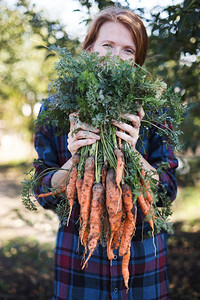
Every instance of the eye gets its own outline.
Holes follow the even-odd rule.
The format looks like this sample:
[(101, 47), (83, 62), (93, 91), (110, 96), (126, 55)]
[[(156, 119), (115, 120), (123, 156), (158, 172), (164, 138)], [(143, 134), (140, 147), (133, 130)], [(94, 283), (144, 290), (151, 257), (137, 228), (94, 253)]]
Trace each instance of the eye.
[(124, 48), (124, 52), (129, 55), (135, 55), (135, 51), (133, 49), (129, 48), (125, 49)]
[(112, 47), (113, 46), (107, 43), (106, 43), (102, 45), (104, 46), (102, 47), (108, 48), (106, 49), (111, 49)]

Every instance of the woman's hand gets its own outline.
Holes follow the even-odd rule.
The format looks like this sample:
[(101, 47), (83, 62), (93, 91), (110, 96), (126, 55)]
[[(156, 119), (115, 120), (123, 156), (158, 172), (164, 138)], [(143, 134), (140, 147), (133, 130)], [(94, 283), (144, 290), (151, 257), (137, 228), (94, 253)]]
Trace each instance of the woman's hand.
[(90, 145), (94, 143), (98, 140), (100, 140), (100, 136), (96, 134), (99, 132), (99, 129), (93, 127), (87, 124), (80, 121), (77, 113), (72, 113), (74, 114), (70, 114), (69, 118), (70, 122), (70, 131), (68, 135), (68, 150), (70, 151), (71, 155), (74, 155), (77, 151), (80, 148), (84, 146)]
[[(141, 122), (145, 114), (145, 113), (142, 107), (141, 108), (139, 112), (138, 110), (138, 115), (126, 114), (122, 116), (123, 118), (132, 122), (132, 126), (123, 122), (121, 122), (113, 121), (113, 125), (117, 126), (121, 131), (116, 131), (116, 135), (120, 138), (129, 143), (134, 151), (138, 153), (136, 149), (136, 145), (139, 135), (139, 133)], [(156, 174), (156, 169), (151, 166), (143, 157), (144, 156), (140, 155), (140, 163), (143, 167), (144, 169), (148, 171), (152, 171), (155, 173), (152, 177), (156, 179), (157, 180), (159, 180), (159, 177), (157, 173)]]
[(127, 124), (123, 122), (113, 121), (113, 125), (117, 126), (121, 131), (116, 131), (116, 135), (123, 140), (129, 143), (133, 150), (136, 151), (136, 144), (139, 137), (139, 133), (141, 122), (145, 114), (145, 113), (142, 107), (141, 108), (139, 112), (138, 110), (138, 115), (128, 114), (121, 115), (123, 116), (121, 117), (132, 122), (132, 125)]
[[(68, 135), (68, 148), (72, 156), (75, 154), (79, 148), (85, 146), (90, 145), (94, 143), (98, 140), (100, 140), (100, 136), (96, 134), (100, 131), (98, 129), (81, 122), (78, 118), (78, 114), (76, 113), (72, 113), (74, 114), (70, 114), (69, 118), (70, 122), (70, 131)], [(72, 157), (62, 166), (62, 169), (54, 173), (51, 180), (51, 186), (53, 187), (57, 187), (57, 186), (61, 187), (61, 188), (65, 186), (68, 174), (68, 170), (72, 167)]]

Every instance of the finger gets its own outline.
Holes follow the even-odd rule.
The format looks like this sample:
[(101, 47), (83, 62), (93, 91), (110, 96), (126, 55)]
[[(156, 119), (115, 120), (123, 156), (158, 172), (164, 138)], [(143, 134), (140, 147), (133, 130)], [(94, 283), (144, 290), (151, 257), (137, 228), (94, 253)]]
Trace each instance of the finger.
[(81, 139), (83, 140), (78, 140), (68, 145), (68, 150), (69, 148), (70, 153), (76, 153), (78, 149), (85, 146), (94, 144), (96, 141), (96, 139)]
[(78, 118), (78, 115), (75, 111), (73, 114), (72, 112), (69, 116), (70, 126), (70, 130), (71, 132), (74, 128)]
[(113, 125), (114, 125), (121, 129), (122, 130), (128, 132), (131, 136), (133, 133), (133, 126), (130, 125), (122, 122), (114, 121), (113, 120)]
[(141, 108), (138, 112), (138, 116), (140, 117), (140, 121), (141, 120), (144, 118), (145, 114), (143, 107), (141, 105)]
[(87, 123), (81, 122), (81, 121), (77, 119), (75, 123), (74, 130), (81, 129), (86, 131), (97, 132), (95, 133), (99, 132), (99, 129), (92, 126), (93, 125), (88, 125)]
[(113, 125), (114, 125), (123, 131), (127, 131), (125, 132), (129, 133), (130, 136), (134, 136), (136, 132), (135, 131), (139, 129), (135, 128), (132, 126), (128, 124), (122, 122), (114, 121), (113, 120)]
[(74, 140), (83, 139), (93, 139), (100, 140), (100, 136), (94, 133), (89, 131), (80, 130), (75, 134), (72, 133), (72, 134), (74, 138)]
[(122, 115), (122, 118), (126, 119), (130, 121), (131, 121), (135, 128), (139, 128), (141, 123), (141, 121), (140, 116), (131, 114), (126, 114)]
[(73, 118), (77, 118), (78, 117), (78, 113), (76, 112), (74, 112), (69, 115), (69, 119)]
[(131, 145), (131, 147), (135, 148), (139, 135), (137, 132), (134, 137), (131, 136), (125, 133), (120, 131), (116, 131), (116, 136), (120, 138), (125, 141)]

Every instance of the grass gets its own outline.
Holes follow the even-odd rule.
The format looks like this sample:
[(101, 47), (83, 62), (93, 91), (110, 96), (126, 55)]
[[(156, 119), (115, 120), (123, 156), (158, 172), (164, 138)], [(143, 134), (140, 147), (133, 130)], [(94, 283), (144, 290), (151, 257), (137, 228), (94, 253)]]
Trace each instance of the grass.
[(178, 188), (177, 198), (173, 204), (173, 211), (172, 220), (174, 223), (174, 235), (170, 237), (168, 242), (169, 252), (168, 259), (171, 296), (171, 300), (196, 300), (200, 299), (199, 271), (200, 269), (200, 188), (198, 183), (197, 186), (182, 186)]
[(200, 187), (189, 187), (191, 186), (183, 188), (184, 187), (179, 187), (178, 190), (177, 199), (174, 201), (173, 206), (173, 216), (172, 218), (173, 222), (179, 221), (192, 222), (193, 219), (200, 219)]

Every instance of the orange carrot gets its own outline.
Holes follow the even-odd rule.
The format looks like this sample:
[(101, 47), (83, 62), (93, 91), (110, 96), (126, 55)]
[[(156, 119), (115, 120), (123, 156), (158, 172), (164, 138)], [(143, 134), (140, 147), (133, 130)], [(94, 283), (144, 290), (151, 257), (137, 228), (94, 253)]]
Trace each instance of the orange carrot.
[(53, 196), (60, 195), (62, 194), (60, 193), (64, 193), (66, 189), (65, 187), (61, 187), (63, 188), (58, 188), (53, 192), (42, 193), (38, 195), (37, 194), (37, 198), (47, 197), (51, 196), (55, 195)]
[(133, 203), (131, 187), (127, 184), (123, 184), (122, 187), (122, 197), (124, 206), (126, 213), (126, 217), (124, 225), (124, 229), (122, 234), (121, 241), (119, 249), (119, 254), (120, 256), (124, 256), (127, 252), (131, 245), (131, 239), (135, 232), (136, 226), (137, 211), (137, 207), (135, 203)]
[(125, 220), (124, 225), (124, 229), (122, 235), (120, 244), (119, 249), (119, 256), (124, 256), (127, 252), (131, 245), (131, 241), (133, 234), (134, 236), (135, 228), (135, 223), (131, 222), (127, 217)]
[(149, 213), (149, 207), (146, 202), (143, 194), (142, 194), (138, 196), (137, 200), (144, 215), (147, 216)]
[(100, 183), (95, 183), (92, 189), (91, 212), (90, 210), (90, 229), (88, 239), (88, 244), (89, 254), (82, 268), (83, 269), (88, 261), (92, 255), (97, 246), (99, 238), (100, 238), (101, 234), (101, 215), (103, 210), (104, 196), (104, 188), (102, 184)]
[(77, 196), (79, 204), (80, 204), (81, 194), (82, 185), (83, 181), (83, 178), (79, 178), (76, 180), (76, 184)]
[(101, 181), (104, 188), (106, 188), (106, 178), (107, 170), (107, 166), (105, 163), (102, 167), (101, 174), (102, 178)]
[[(81, 206), (81, 191), (83, 182), (83, 178), (78, 178), (76, 181), (76, 188), (77, 194), (78, 202)], [(86, 229), (83, 236), (83, 240), (82, 242), (85, 249), (83, 257), (85, 260), (85, 256), (87, 252), (87, 242), (88, 234), (89, 234), (87, 230)], [(80, 218), (80, 222), (81, 224), (81, 220)]]
[(123, 209), (121, 222), (119, 230), (116, 232), (115, 233), (113, 238), (114, 248), (114, 249), (118, 249), (120, 245), (121, 238), (123, 233), (125, 220), (126, 216), (126, 214), (124, 210), (125, 209)]
[(78, 167), (77, 167), (80, 157), (78, 154), (75, 154), (72, 158), (72, 168), (69, 175), (69, 180), (67, 184), (66, 195), (70, 209), (67, 222), (67, 227), (69, 222), (69, 221), (71, 214), (74, 202), (74, 201), (76, 194), (76, 183), (78, 171)]
[(95, 163), (94, 156), (91, 156), (87, 158), (85, 164), (85, 168), (83, 182), (81, 192), (80, 206), (81, 226), (79, 233), (80, 237), (81, 243), (83, 243), (84, 232), (86, 231), (88, 224), (89, 215), (91, 196), (92, 188), (94, 181), (94, 175), (95, 167), (94, 169)]
[(110, 261), (111, 266), (112, 265), (112, 261), (114, 258), (114, 254), (112, 246), (112, 237), (109, 237), (107, 241), (107, 256)]
[(111, 250), (113, 239), (114, 234), (119, 230), (121, 222), (122, 212), (122, 200), (121, 193), (119, 188), (116, 184), (115, 176), (115, 172), (114, 169), (109, 169), (107, 173), (106, 182), (106, 206), (108, 214), (110, 226), (110, 232), (111, 232), (110, 236), (108, 254)]
[[(81, 205), (81, 192), (83, 180), (83, 178), (78, 178), (76, 182), (77, 197), (78, 199), (79, 204)], [(88, 230), (85, 230), (83, 237), (82, 243), (85, 249), (84, 254), (84, 258), (87, 252), (87, 241), (89, 233)], [(81, 218), (80, 220), (80, 225), (81, 223)]]
[(123, 173), (124, 172), (125, 160), (123, 152), (118, 148), (117, 147), (114, 151), (115, 154), (117, 158), (117, 162), (116, 175), (116, 183), (119, 188), (120, 188), (120, 184), (122, 179)]
[(145, 199), (143, 194), (141, 194), (137, 199), (142, 211), (145, 216), (147, 216), (147, 220), (149, 224), (152, 229), (153, 239), (153, 244), (155, 248), (155, 257), (156, 255), (156, 246), (154, 240), (154, 224), (153, 219), (157, 218), (155, 217), (153, 205), (151, 204)]
[[(121, 139), (122, 138), (118, 137), (118, 144), (119, 150), (121, 147)], [(118, 130), (122, 132), (122, 130), (120, 129)]]
[(135, 223), (136, 222), (136, 218), (137, 210), (136, 212), (137, 207), (134, 205), (132, 195), (132, 191), (129, 185), (127, 184), (123, 184), (122, 187), (122, 195), (123, 203), (125, 210), (126, 214), (130, 221)]
[(83, 260), (85, 260), (85, 256), (87, 253), (87, 244), (89, 232), (88, 227), (87, 227), (83, 235), (82, 242), (83, 247), (84, 245), (84, 249)]
[(145, 180), (145, 176), (146, 174), (144, 169), (142, 168), (141, 172), (141, 176), (140, 179), (141, 183), (145, 188), (145, 199), (151, 204), (153, 204), (153, 200), (152, 193), (149, 181)]
[(124, 281), (125, 286), (127, 289), (127, 293), (129, 289), (129, 287), (128, 285), (130, 273), (129, 272), (128, 265), (129, 267), (130, 255), (130, 247), (127, 252), (123, 257), (122, 262), (122, 273)]
[[(148, 206), (147, 202), (146, 202), (143, 194), (139, 195), (141, 196), (138, 196), (137, 200), (144, 215), (147, 216), (150, 214), (151, 210), (151, 208), (154, 209), (150, 206)], [(154, 230), (154, 226), (152, 218), (148, 220), (148, 222), (150, 226), (152, 229), (153, 230)]]
[(113, 233), (119, 229), (121, 221), (122, 213), (122, 199), (120, 196), (120, 191), (117, 185), (116, 184), (115, 177), (115, 173), (114, 169), (110, 169), (109, 171), (108, 169), (106, 180), (106, 206), (109, 218), (111, 228), (111, 232), (113, 232)]

